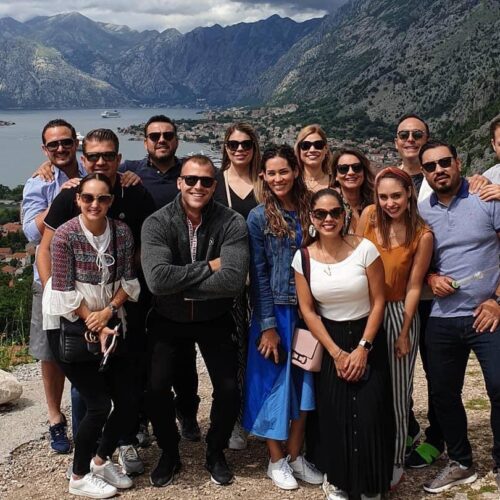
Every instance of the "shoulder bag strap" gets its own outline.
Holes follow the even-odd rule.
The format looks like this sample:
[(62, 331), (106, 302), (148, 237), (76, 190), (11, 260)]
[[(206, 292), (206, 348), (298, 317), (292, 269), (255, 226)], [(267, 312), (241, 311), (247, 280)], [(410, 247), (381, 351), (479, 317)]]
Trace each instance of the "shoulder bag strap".
[(232, 208), (232, 202), (230, 192), (228, 176), (228, 170), (226, 169), (223, 173), (225, 184), (226, 193), (228, 205), (229, 208)]

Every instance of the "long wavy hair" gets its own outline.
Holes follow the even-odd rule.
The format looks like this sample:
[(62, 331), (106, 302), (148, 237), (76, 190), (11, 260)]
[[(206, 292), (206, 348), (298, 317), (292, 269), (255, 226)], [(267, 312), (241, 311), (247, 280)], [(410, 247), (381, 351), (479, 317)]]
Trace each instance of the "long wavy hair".
[(321, 136), (322, 140), (324, 140), (326, 145), (326, 154), (321, 166), (323, 173), (331, 175), (332, 171), (331, 164), (332, 166), (332, 153), (328, 145), (327, 137), (325, 132), (319, 124), (312, 124), (306, 126), (299, 131), (296, 141), (294, 145), (294, 149), (297, 160), (302, 170), (304, 169), (304, 165), (300, 158), (300, 143), (304, 141), (306, 137), (314, 133), (316, 133)]
[(405, 227), (406, 231), (404, 246), (409, 247), (412, 243), (420, 230), (425, 227), (425, 223), (418, 211), (416, 192), (411, 177), (406, 172), (401, 169), (392, 167), (387, 167), (376, 175), (375, 182), (375, 191), (374, 196), (376, 209), (373, 214), (369, 223), (377, 227), (382, 239), (382, 246), (387, 249), (390, 249), (390, 229), (392, 222), (391, 217), (384, 212), (378, 199), (378, 190), (380, 183), (383, 179), (393, 179), (397, 181), (405, 191), (411, 193), (408, 202), (408, 208), (404, 214)]
[(310, 194), (304, 182), (301, 170), (292, 147), (288, 145), (272, 145), (264, 151), (261, 161), (261, 173), (259, 180), (268, 228), (273, 235), (277, 237), (295, 237), (295, 227), (290, 227), (285, 218), (284, 219), (283, 209), (279, 200), (265, 181), (262, 174), (266, 172), (266, 164), (271, 158), (279, 157), (286, 160), (293, 172), (298, 171), (298, 175), (294, 180), (293, 186), (291, 192), (291, 198), (297, 212), (300, 222), (303, 236), (306, 234), (309, 223), (309, 206)]

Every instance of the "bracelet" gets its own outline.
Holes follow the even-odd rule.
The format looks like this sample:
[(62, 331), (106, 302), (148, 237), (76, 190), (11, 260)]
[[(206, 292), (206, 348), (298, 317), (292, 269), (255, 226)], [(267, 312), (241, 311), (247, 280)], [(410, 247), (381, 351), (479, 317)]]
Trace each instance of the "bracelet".
[(116, 314), (118, 310), (116, 306), (111, 302), (110, 302), (107, 307), (111, 310), (112, 314), (114, 315)]
[(343, 352), (343, 351), (340, 347), (339, 350), (337, 354), (334, 358), (334, 361), (337, 361)]

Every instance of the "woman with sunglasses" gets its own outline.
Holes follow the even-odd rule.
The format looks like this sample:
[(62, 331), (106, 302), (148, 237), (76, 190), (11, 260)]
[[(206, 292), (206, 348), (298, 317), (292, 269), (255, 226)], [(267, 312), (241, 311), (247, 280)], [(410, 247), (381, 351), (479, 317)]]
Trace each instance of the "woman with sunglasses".
[(332, 169), (335, 188), (339, 191), (342, 196), (346, 210), (346, 216), (344, 226), (345, 233), (355, 234), (357, 224), (364, 208), (372, 202), (373, 194), (373, 182), (374, 176), (370, 169), (370, 162), (366, 156), (360, 151), (354, 148), (342, 148), (333, 154), (332, 165)]
[(394, 450), (394, 431), (388, 362), (384, 336), (379, 333), (384, 311), (384, 270), (379, 254), (373, 243), (356, 235), (344, 234), (343, 227), (346, 216), (343, 200), (335, 189), (323, 189), (314, 194), (311, 201), (310, 227), (304, 244), (309, 261), (304, 263), (300, 251), (296, 252), (293, 261), (300, 310), (308, 328), (324, 347), (322, 365), (316, 381), (317, 408), (319, 424), (319, 442), (315, 451), (317, 465), (325, 474), (323, 489), (328, 500), (379, 498), (389, 491)]
[(392, 487), (396, 486), (402, 478), (408, 432), (408, 421), (413, 384), (414, 367), (418, 350), (420, 325), (417, 311), (424, 279), (430, 264), (433, 248), (433, 236), (418, 213), (416, 192), (410, 175), (398, 168), (389, 167), (381, 171), (375, 178), (375, 204), (367, 207), (363, 213), (357, 229), (358, 233), (373, 242), (381, 256), (385, 271), (385, 289), (386, 301), (384, 320), (392, 382), (393, 402), (396, 421), (396, 443)]
[(303, 177), (306, 185), (309, 191), (314, 192), (330, 186), (332, 181), (331, 168), (332, 155), (328, 145), (326, 134), (322, 128), (317, 124), (313, 124), (307, 126), (300, 130), (294, 148), (297, 159), (303, 173)]
[[(110, 460), (121, 435), (127, 435), (134, 428), (136, 414), (133, 386), (137, 382), (132, 378), (135, 371), (130, 369), (128, 358), (119, 356), (112, 359), (107, 359), (118, 339), (119, 329), (111, 326), (121, 324), (125, 335), (125, 319), (122, 305), (127, 300), (137, 301), (140, 287), (133, 268), (133, 238), (127, 224), (106, 218), (113, 199), (111, 182), (106, 175), (94, 173), (83, 178), (78, 187), (76, 202), (82, 213), (56, 229), (52, 243), (52, 276), (46, 284), (43, 297), (43, 317), (53, 355), (66, 376), (78, 390), (87, 407), (86, 416), (81, 420), (75, 440), (73, 471), (69, 484), (69, 493), (94, 498), (107, 498), (116, 494), (118, 489), (130, 488), (134, 483)], [(60, 347), (60, 322), (63, 317), (72, 322), (82, 319), (87, 329), (85, 336), (87, 341), (98, 343), (106, 361), (106, 371), (99, 370), (99, 356), (96, 361), (62, 362)]]
[(293, 149), (287, 145), (270, 147), (264, 152), (261, 164), (260, 182), (263, 195), (263, 203), (251, 211), (247, 220), (250, 242), (250, 262), (251, 294), (253, 309), (249, 337), (243, 425), (252, 434), (266, 439), (270, 457), (267, 474), (277, 487), (287, 490), (299, 488), (296, 478), (314, 484), (322, 484), (322, 474), (309, 464), (301, 454), (307, 412), (314, 409), (313, 381), (312, 374), (291, 365), (291, 343), (297, 316), (295, 283), (291, 266), (292, 257), (301, 244), (303, 231), (307, 229), (308, 194)]

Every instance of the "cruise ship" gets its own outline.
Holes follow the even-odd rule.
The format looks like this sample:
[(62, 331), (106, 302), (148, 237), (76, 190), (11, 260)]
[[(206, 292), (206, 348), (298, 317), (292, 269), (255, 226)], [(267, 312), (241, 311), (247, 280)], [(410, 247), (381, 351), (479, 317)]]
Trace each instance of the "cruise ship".
[(101, 113), (101, 117), (104, 118), (116, 118), (120, 117), (120, 113), (118, 110), (114, 110), (110, 111), (109, 110), (105, 110), (105, 111)]

